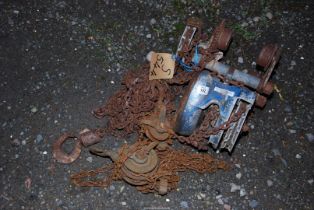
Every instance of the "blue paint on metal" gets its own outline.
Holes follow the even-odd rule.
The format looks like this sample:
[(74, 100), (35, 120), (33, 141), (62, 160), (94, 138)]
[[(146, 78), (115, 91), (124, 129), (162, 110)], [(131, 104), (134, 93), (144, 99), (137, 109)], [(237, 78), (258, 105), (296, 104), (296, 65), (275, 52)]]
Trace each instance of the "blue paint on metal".
[(181, 66), (184, 71), (188, 72), (192, 72), (192, 67), (184, 63), (184, 62), (181, 57), (180, 57), (176, 55), (175, 54), (175, 59), (177, 63)]
[(231, 66), (229, 66), (229, 65), (217, 62), (215, 62), (211, 64), (207, 64), (205, 67), (210, 70), (218, 73), (226, 77), (227, 79), (236, 81), (241, 82), (246, 85), (250, 87), (255, 89), (258, 87), (261, 80), (260, 78), (249, 74), (239, 70), (235, 69), (230, 73)]
[[(199, 122), (202, 110), (206, 109), (208, 107), (213, 104), (219, 105), (220, 116), (216, 122), (215, 126), (219, 126), (225, 122), (229, 119), (235, 107), (239, 101), (244, 101), (249, 104), (255, 103), (256, 93), (244, 87), (235, 86), (227, 84), (222, 82), (217, 78), (211, 77), (208, 71), (202, 71), (199, 76), (190, 93), (186, 104), (184, 109), (179, 115), (176, 125), (176, 131), (183, 135), (189, 135), (193, 133), (197, 126)], [(223, 133), (223, 131), (216, 135), (212, 135), (209, 139), (209, 142), (216, 148), (220, 141)]]
[(193, 57), (192, 60), (192, 65), (190, 65), (186, 64), (180, 56), (176, 55), (172, 55), (172, 59), (173, 57), (177, 63), (181, 66), (183, 70), (188, 72), (192, 72), (193, 70), (192, 68), (199, 65), (200, 59), (201, 61), (201, 56), (198, 52), (198, 46), (195, 47), (195, 52)]
[(192, 59), (193, 64), (196, 66), (199, 64), (201, 57), (199, 53), (198, 55), (198, 47), (196, 44), (195, 48), (195, 52), (194, 55)]

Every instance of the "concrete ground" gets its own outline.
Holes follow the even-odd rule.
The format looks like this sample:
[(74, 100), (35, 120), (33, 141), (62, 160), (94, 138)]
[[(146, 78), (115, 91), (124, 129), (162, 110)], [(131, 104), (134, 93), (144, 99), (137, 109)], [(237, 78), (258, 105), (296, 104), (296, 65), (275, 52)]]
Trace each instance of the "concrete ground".
[[(313, 151), (314, 147), (313, 112), (313, 29), (314, 6), (312, 1), (235, 1), (175, 0), (171, 1), (95, 0), (50, 0), (0, 0), (0, 131), (1, 147), (0, 172), (0, 209), (239, 209), (314, 209), (314, 168)], [(177, 190), (164, 196), (140, 193), (133, 187), (123, 182), (114, 182), (109, 188), (78, 188), (69, 182), (70, 175), (83, 169), (90, 169), (98, 167), (108, 160), (93, 156), (85, 149), (78, 161), (69, 165), (55, 164), (52, 160), (52, 144), (61, 133), (68, 131), (77, 133), (84, 128), (101, 127), (103, 122), (95, 119), (89, 111), (104, 103), (120, 85), (122, 75), (127, 71), (145, 62), (143, 57), (151, 50), (174, 53), (186, 18), (193, 15), (202, 18), (209, 33), (221, 19), (227, 19), (228, 25), (236, 32), (225, 61), (240, 69), (251, 69), (262, 46), (267, 43), (278, 42), (283, 49), (281, 61), (272, 78), (277, 88), (263, 110), (254, 109), (249, 118), (250, 133), (240, 138), (233, 154), (208, 152), (233, 164), (233, 169), (226, 172), (222, 171), (212, 174), (183, 173)], [(129, 139), (108, 137), (101, 144), (108, 148), (117, 148)]]

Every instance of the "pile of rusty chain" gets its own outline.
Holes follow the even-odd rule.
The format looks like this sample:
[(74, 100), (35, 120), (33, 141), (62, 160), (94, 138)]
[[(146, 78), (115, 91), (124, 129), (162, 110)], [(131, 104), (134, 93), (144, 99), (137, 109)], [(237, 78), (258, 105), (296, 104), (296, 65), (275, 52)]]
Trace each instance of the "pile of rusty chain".
[[(107, 127), (103, 129), (97, 129), (96, 133), (102, 137), (107, 134), (111, 134), (117, 136), (128, 134), (135, 132), (139, 133), (141, 131), (140, 122), (145, 117), (150, 116), (157, 107), (158, 101), (165, 103), (166, 109), (168, 114), (168, 118), (174, 118), (175, 114), (175, 107), (174, 102), (176, 93), (180, 93), (183, 92), (183, 86), (177, 86), (180, 84), (187, 84), (187, 78), (191, 80), (190, 76), (184, 78), (180, 77), (176, 80), (173, 79), (168, 82), (171, 84), (176, 84), (175, 91), (171, 90), (171, 86), (167, 82), (154, 80), (146, 83), (144, 79), (147, 74), (138, 75), (144, 77), (141, 79), (137, 79), (140, 77), (133, 77), (127, 74), (127, 78), (131, 80), (137, 80), (137, 83), (131, 83), (124, 79), (127, 88), (120, 90), (114, 95), (109, 100), (105, 105), (93, 111), (94, 115), (98, 118), (106, 116), (109, 118)], [(237, 121), (241, 116), (243, 109), (231, 117), (228, 122), (216, 128), (210, 129), (210, 124), (213, 125), (219, 115), (217, 107), (210, 107), (200, 127), (190, 136), (186, 137), (175, 134), (174, 137), (183, 143), (191, 144), (201, 150), (206, 150), (208, 146), (204, 143), (208, 137), (219, 132), (219, 130), (223, 130), (228, 129), (231, 123)], [(148, 71), (148, 67), (144, 65), (143, 69)], [(181, 75), (189, 74), (184, 72)], [(123, 102), (122, 98), (127, 99)], [(173, 119), (168, 120), (173, 122)]]
[[(148, 81), (148, 73), (149, 66), (145, 64), (142, 68), (135, 72), (136, 73), (128, 71), (122, 83), (123, 87), (112, 96), (103, 106), (92, 111), (95, 117), (100, 119), (104, 117), (108, 117), (108, 124), (102, 129), (97, 129), (97, 133), (102, 137), (107, 134), (111, 134), (115, 136), (126, 136), (126, 135), (140, 130), (139, 122), (144, 117), (150, 115), (155, 108), (158, 101), (165, 103), (167, 109), (167, 113), (173, 116), (176, 109), (175, 102), (176, 96), (182, 93), (187, 84), (196, 76), (201, 69), (195, 67), (193, 72), (185, 72), (178, 66), (176, 66), (176, 72), (175, 77), (167, 81), (157, 80)], [(189, 144), (192, 141), (188, 141)]]
[[(224, 21), (222, 21), (219, 26), (215, 28), (211, 37), (208, 41), (208, 48), (204, 49), (200, 48), (202, 58), (199, 66), (193, 66), (193, 72), (186, 72), (177, 65), (175, 70), (175, 74), (173, 78), (169, 80), (148, 80), (148, 75), (149, 65), (145, 65), (141, 68), (135, 71), (128, 71), (122, 82), (122, 88), (118, 91), (109, 99), (105, 105), (93, 111), (94, 116), (98, 118), (102, 118), (106, 116), (108, 119), (108, 123), (104, 128), (96, 130), (97, 135), (101, 137), (110, 134), (117, 136), (125, 136), (128, 134), (136, 132), (139, 134), (141, 130), (140, 121), (150, 115), (157, 107), (158, 102), (165, 104), (167, 112), (167, 117), (170, 122), (174, 120), (176, 108), (175, 103), (176, 96), (182, 93), (187, 84), (204, 69), (205, 64), (216, 58), (216, 54), (221, 48), (225, 49), (228, 44), (220, 41), (222, 33), (226, 30)], [(217, 128), (208, 130), (208, 125), (203, 125), (198, 129), (189, 137), (174, 135), (181, 142), (193, 145), (199, 149), (206, 149), (205, 144), (199, 144), (206, 138), (224, 128), (225, 124)], [(205, 41), (209, 37), (201, 32), (202, 22), (196, 18), (190, 18), (190, 23), (198, 27), (197, 33), (190, 46), (186, 49), (180, 52), (181, 56), (185, 58), (185, 63), (190, 63), (193, 54), (200, 41)], [(210, 108), (207, 114), (207, 123), (212, 123), (218, 118), (218, 110)], [(237, 121), (232, 118), (226, 124), (230, 125), (230, 121)], [(215, 75), (222, 80), (227, 80), (223, 77)], [(241, 85), (243, 84), (237, 83), (233, 85)], [(227, 36), (226, 40), (230, 40)]]
[[(171, 108), (173, 108), (173, 101), (166, 98), (167, 93), (158, 99), (157, 98), (152, 111), (138, 118), (137, 124), (126, 121), (127, 125), (133, 125), (132, 129), (137, 129), (136, 125), (142, 129), (136, 130), (139, 134), (139, 139), (134, 145), (124, 145), (119, 151), (117, 155), (112, 155), (112, 152), (97, 150), (91, 152), (101, 156), (110, 156), (114, 163), (102, 167), (94, 170), (80, 172), (71, 176), (72, 182), (79, 186), (92, 187), (92, 186), (105, 187), (111, 184), (112, 181), (123, 180), (135, 186), (140, 191), (145, 193), (152, 192), (157, 192), (160, 194), (165, 194), (169, 191), (175, 189), (180, 179), (177, 172), (182, 172), (188, 170), (196, 171), (200, 173), (213, 172), (219, 169), (228, 169), (228, 165), (224, 162), (215, 159), (209, 155), (200, 153), (196, 154), (187, 153), (186, 151), (177, 151), (170, 147), (171, 143), (171, 139), (177, 139), (181, 142), (188, 143), (200, 149), (207, 149), (206, 141), (210, 135), (217, 134), (220, 130), (224, 130), (229, 128), (231, 124), (239, 119), (244, 111), (243, 107), (240, 107), (239, 111), (233, 114), (227, 122), (218, 127), (213, 126), (219, 115), (219, 111), (217, 106), (210, 107), (205, 116), (203, 121), (198, 129), (190, 136), (181, 136), (171, 131), (171, 126), (169, 122), (169, 116), (174, 117), (175, 113), (172, 109), (170, 113), (166, 111), (166, 104)], [(149, 145), (153, 144), (156, 148), (151, 147), (150, 150), (156, 153), (155, 158), (157, 159), (154, 164), (151, 163), (144, 167), (149, 167), (150, 170), (137, 170), (142, 167), (140, 162), (135, 162), (136, 167), (127, 168), (128, 163), (137, 152)], [(101, 179), (93, 180), (91, 178), (99, 174), (108, 175)], [(104, 135), (104, 130), (98, 129), (99, 135)], [(105, 105), (102, 108), (103, 113), (107, 113)], [(146, 134), (149, 140), (142, 140)], [(146, 150), (144, 157), (150, 157)], [(149, 132), (149, 128), (153, 128), (154, 133)], [(168, 91), (172, 91), (169, 87)], [(159, 126), (159, 123), (164, 125)]]
[(122, 88), (115, 93), (106, 103), (105, 105), (93, 111), (94, 116), (98, 118), (108, 117), (108, 123), (104, 129), (98, 129), (99, 136), (103, 136), (106, 134), (111, 134), (117, 136), (123, 136), (140, 130), (139, 121), (144, 117), (150, 114), (154, 110), (157, 103), (160, 99), (166, 105), (169, 112), (174, 110), (174, 105), (173, 103), (175, 95), (166, 82), (158, 80), (149, 81), (148, 78), (149, 65), (145, 65), (136, 71), (128, 71), (122, 82)]
[[(71, 179), (73, 183), (79, 186), (90, 187), (106, 187), (110, 185), (112, 181), (116, 181), (123, 180), (135, 186), (140, 191), (144, 193), (157, 192), (160, 194), (165, 194), (169, 191), (176, 189), (178, 183), (180, 179), (178, 172), (190, 170), (200, 173), (212, 173), (219, 169), (227, 170), (229, 167), (225, 162), (217, 160), (207, 154), (192, 154), (185, 151), (178, 151), (174, 149), (167, 144), (153, 142), (145, 140), (141, 140), (130, 146), (125, 144), (119, 151), (117, 154), (108, 151), (96, 149), (94, 152), (101, 156), (110, 156), (114, 163), (106, 165), (96, 170), (84, 171), (78, 173), (71, 176)], [(141, 149), (151, 147), (144, 152), (150, 152), (150, 154), (155, 154), (155, 157), (151, 163), (145, 167), (141, 167), (129, 164), (133, 154), (138, 154)], [(98, 174), (106, 175), (102, 178), (94, 179)], [(150, 169), (146, 170), (148, 166)]]
[[(122, 87), (102, 106), (92, 111), (93, 115), (100, 119), (105, 117), (108, 119), (107, 124), (100, 128), (91, 131), (87, 130), (82, 132), (79, 137), (72, 157), (61, 154), (58, 149), (65, 139), (74, 136), (69, 134), (62, 135), (54, 146), (54, 157), (63, 156), (59, 161), (65, 163), (69, 163), (79, 156), (81, 145), (88, 146), (99, 142), (101, 138), (110, 135), (125, 137), (129, 134), (136, 132), (139, 140), (134, 145), (124, 145), (117, 154), (95, 148), (90, 151), (97, 155), (110, 157), (115, 163), (94, 170), (80, 172), (71, 176), (72, 182), (79, 186), (108, 186), (113, 180), (123, 180), (135, 186), (142, 192), (157, 192), (163, 195), (176, 187), (179, 180), (178, 172), (192, 170), (200, 173), (213, 172), (219, 169), (228, 169), (227, 163), (217, 160), (206, 154), (190, 154), (185, 151), (177, 151), (170, 147), (173, 138), (183, 143), (189, 144), (201, 150), (206, 150), (208, 137), (229, 128), (231, 124), (239, 119), (245, 110), (240, 107), (238, 112), (233, 113), (229, 120), (218, 127), (213, 127), (219, 116), (218, 106), (209, 107), (200, 126), (189, 136), (181, 136), (175, 133), (172, 129), (176, 114), (176, 99), (184, 90), (192, 79), (196, 77), (204, 68), (205, 63), (215, 59), (218, 48), (217, 39), (224, 28), (223, 23), (214, 30), (208, 48), (201, 51), (203, 58), (199, 66), (192, 66), (193, 72), (186, 72), (177, 64), (174, 77), (168, 80), (148, 80), (149, 65), (145, 65), (134, 71), (128, 71), (122, 81)], [(192, 60), (192, 55), (199, 41), (207, 38), (199, 34), (193, 41), (190, 48), (181, 53), (187, 62)], [(107, 175), (103, 179), (95, 180), (89, 179), (100, 174)], [(226, 78), (219, 77), (222, 81)]]

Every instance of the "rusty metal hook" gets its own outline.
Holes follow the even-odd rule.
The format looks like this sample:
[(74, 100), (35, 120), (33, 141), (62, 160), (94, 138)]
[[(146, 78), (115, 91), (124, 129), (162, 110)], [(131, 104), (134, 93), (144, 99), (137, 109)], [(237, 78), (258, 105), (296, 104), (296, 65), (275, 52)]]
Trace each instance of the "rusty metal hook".
[(111, 158), (113, 162), (117, 161), (119, 157), (118, 153), (110, 150), (102, 149), (97, 147), (93, 147), (89, 149), (90, 153), (91, 153), (98, 156), (105, 157), (110, 157), (110, 160)]

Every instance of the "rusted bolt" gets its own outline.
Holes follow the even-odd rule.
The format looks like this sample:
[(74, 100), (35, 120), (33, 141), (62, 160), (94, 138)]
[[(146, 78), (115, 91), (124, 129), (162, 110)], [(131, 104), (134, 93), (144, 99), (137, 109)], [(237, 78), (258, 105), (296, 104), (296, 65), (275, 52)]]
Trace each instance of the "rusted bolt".
[(255, 105), (260, 108), (262, 108), (266, 105), (267, 99), (266, 97), (259, 94), (257, 94), (256, 101), (255, 100)]
[(154, 151), (156, 150), (150, 150), (150, 151), (147, 155), (145, 161), (144, 161), (141, 159), (136, 158), (134, 154), (127, 159), (124, 163), (124, 167), (125, 167), (129, 170), (135, 173), (143, 174), (144, 173), (148, 173), (155, 169), (157, 166), (159, 162), (159, 160), (156, 152)]
[(267, 83), (266, 84), (263, 88), (263, 93), (267, 95), (269, 95), (273, 92), (274, 88), (273, 83), (269, 82)]
[(147, 154), (145, 154), (145, 153), (141, 151), (134, 154), (134, 155), (129, 158), (131, 158), (138, 163), (142, 164), (146, 162), (147, 160)]

